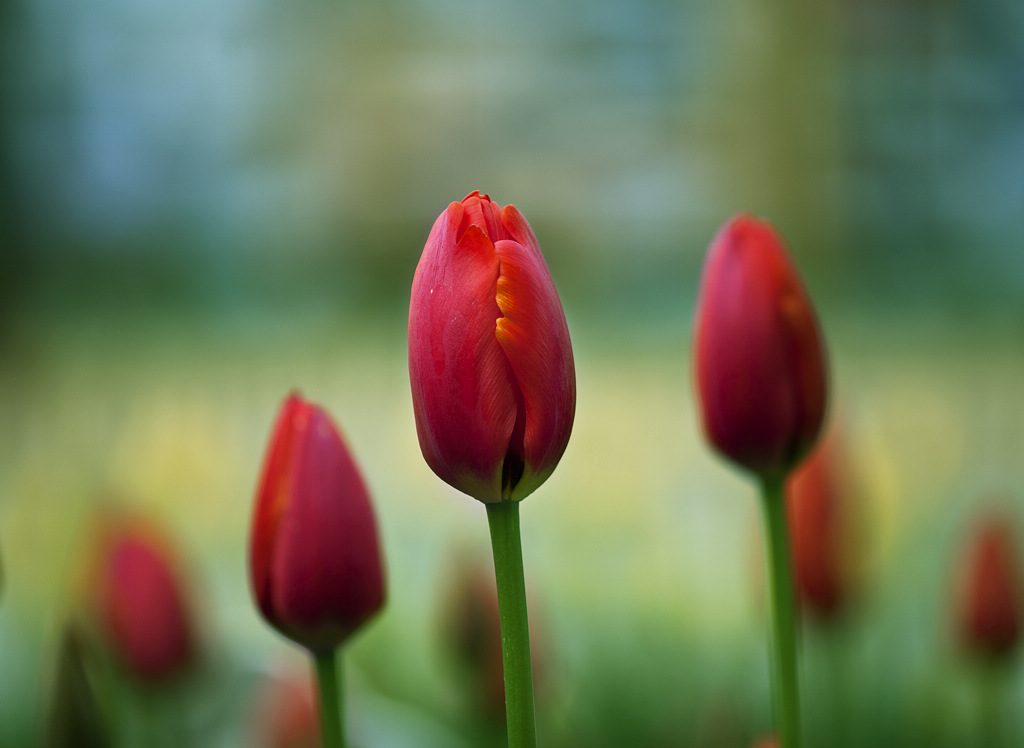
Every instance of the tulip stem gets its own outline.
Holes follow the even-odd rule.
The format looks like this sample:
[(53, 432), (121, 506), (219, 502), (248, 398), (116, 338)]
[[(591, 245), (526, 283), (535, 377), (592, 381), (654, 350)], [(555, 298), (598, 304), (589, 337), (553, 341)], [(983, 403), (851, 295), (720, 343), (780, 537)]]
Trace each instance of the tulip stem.
[(342, 697), (341, 672), (338, 653), (334, 650), (326, 653), (314, 653), (316, 681), (319, 699), (318, 708), (323, 748), (344, 748), (343, 711), (340, 706)]
[(505, 689), (508, 748), (534, 748), (536, 744), (536, 732), (531, 655), (522, 553), (518, 501), (503, 500), (499, 502), (486, 504), (495, 568), (499, 608)]
[(771, 668), (773, 680), (773, 699), (776, 730), (783, 748), (800, 748), (800, 729), (793, 576), (786, 503), (783, 478), (765, 478), (762, 485), (763, 494), (762, 509), (771, 619)]

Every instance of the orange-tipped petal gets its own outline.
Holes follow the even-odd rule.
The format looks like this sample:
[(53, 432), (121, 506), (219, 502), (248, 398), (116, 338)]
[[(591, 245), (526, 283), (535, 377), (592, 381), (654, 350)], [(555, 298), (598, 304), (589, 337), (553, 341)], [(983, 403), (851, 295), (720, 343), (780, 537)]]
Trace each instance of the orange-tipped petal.
[(542, 484), (555, 468), (567, 445), (574, 419), (576, 394), (574, 364), (566, 321), (553, 281), (541, 254), (514, 241), (498, 241), (495, 246), (500, 260), (500, 273), (497, 286), (497, 300), (503, 316), (497, 321), (497, 338), (515, 373), (522, 399), (524, 422), (521, 444), (510, 444), (510, 460), (515, 452), (520, 452), (523, 465), (521, 477), (508, 486), (511, 498), (522, 499)]
[(418, 437), (427, 463), (444, 481), (484, 502), (524, 498), (552, 472), (566, 447), (575, 409), (575, 380), (568, 331), (555, 288), (529, 224), (512, 205), (501, 209), (488, 196), (473, 192), (460, 203), (452, 203), (433, 225), (413, 280), (409, 320), (409, 367)]

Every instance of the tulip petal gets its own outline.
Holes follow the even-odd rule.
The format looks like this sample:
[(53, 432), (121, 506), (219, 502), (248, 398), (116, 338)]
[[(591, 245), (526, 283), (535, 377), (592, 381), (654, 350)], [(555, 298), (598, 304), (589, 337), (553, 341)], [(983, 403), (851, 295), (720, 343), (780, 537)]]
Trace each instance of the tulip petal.
[(576, 395), (574, 365), (566, 320), (551, 276), (528, 225), (515, 208), (507, 206), (501, 215), (512, 235), (524, 236), (528, 245), (505, 239), (494, 244), (500, 262), (500, 273), (497, 283), (497, 303), (503, 316), (497, 321), (496, 337), (512, 368), (521, 393), (525, 422), (522, 426), (522, 442), (509, 444), (510, 457), (521, 453), (524, 464), (522, 478), (510, 487), (509, 498), (519, 500), (530, 494), (551, 474), (567, 445), (574, 419)]
[(496, 321), (501, 314), (496, 299), (499, 265), (493, 244), (477, 223), (464, 228), (464, 208), (453, 202), (434, 225), (413, 279), (409, 321), (409, 368), (418, 437), (426, 461), (438, 476), (458, 489), (484, 502), (500, 501), (502, 468), (518, 410), (516, 380), (495, 335)]
[(346, 638), (383, 604), (383, 581), (375, 521), (365, 484), (336, 427), (322, 410), (314, 407), (302, 414), (302, 422), (293, 424), (297, 448), (293, 450), (288, 472), (290, 501), (276, 528), (276, 544), (272, 561), (272, 604), (278, 624), (292, 638), (314, 651), (329, 651)]
[(827, 384), (824, 347), (810, 300), (773, 229), (751, 217), (742, 216), (730, 222), (713, 243), (704, 273), (696, 322), (695, 369), (705, 428), (715, 446), (734, 460), (760, 474), (777, 474), (791, 468), (813, 444), (823, 422)]
[(456, 240), (459, 241), (470, 226), (478, 226), (492, 242), (509, 238), (501, 219), (501, 208), (486, 195), (481, 196), (479, 191), (474, 191), (463, 200), (461, 204), (464, 211), (460, 222)]
[(310, 407), (293, 393), (283, 404), (272, 432), (272, 438), (257, 493), (257, 501), (253, 517), (250, 553), (250, 567), (254, 596), (265, 619), (274, 620), (271, 592), (272, 588), (271, 570), (275, 543), (278, 537), (277, 529), (286, 507), (290, 482), (290, 470), (293, 466), (292, 454), (296, 435), (302, 430), (298, 426), (308, 420)]
[(194, 634), (181, 580), (172, 555), (163, 543), (161, 537), (140, 524), (128, 524), (118, 530), (109, 550), (104, 601), (106, 625), (115, 648), (135, 675), (152, 682), (163, 680), (183, 671), (195, 656)]

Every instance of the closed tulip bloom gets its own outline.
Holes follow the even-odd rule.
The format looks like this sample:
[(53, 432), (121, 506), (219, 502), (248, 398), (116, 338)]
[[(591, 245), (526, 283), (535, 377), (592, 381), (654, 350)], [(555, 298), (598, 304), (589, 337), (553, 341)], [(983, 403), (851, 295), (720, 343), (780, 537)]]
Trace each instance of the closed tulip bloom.
[(1019, 561), (1016, 542), (1008, 523), (1000, 518), (992, 518), (979, 526), (970, 540), (961, 563), (959, 597), (956, 610), (957, 631), (961, 644), (968, 650), (997, 659), (1008, 656), (1016, 647), (1021, 635), (1022, 593)]
[(315, 653), (330, 653), (384, 605), (384, 580), (375, 519), (366, 486), (338, 430), (325, 411), (293, 394), (285, 400), (274, 428), (257, 493), (250, 540), (250, 578), (255, 599), (264, 618), (282, 634)]
[(803, 457), (817, 438), (825, 414), (827, 383), (826, 357), (817, 319), (808, 295), (775, 230), (768, 224), (745, 214), (732, 219), (715, 237), (706, 259), (695, 320), (695, 381), (705, 434), (717, 450), (732, 461), (762, 477), (781, 477)]
[(100, 625), (113, 651), (129, 672), (141, 681), (153, 683), (166, 681), (184, 672), (197, 658), (197, 646), (192, 615), (176, 560), (166, 540), (157, 530), (138, 521), (124, 521), (107, 528), (100, 565)]
[(787, 506), (792, 548), (795, 581), (799, 600), (808, 610), (821, 618), (830, 618), (837, 614), (853, 593), (852, 570), (848, 553), (851, 532), (848, 502), (848, 487), (844, 481), (839, 460), (837, 439), (834, 434), (826, 438), (791, 475), (787, 482)]
[(266, 685), (260, 695), (252, 718), (253, 732), (247, 744), (259, 748), (320, 748), (321, 744), (318, 709), (312, 684), (303, 672), (273, 678)]
[(574, 364), (567, 325), (555, 286), (530, 225), (514, 206), (501, 207), (475, 191), (460, 202), (452, 202), (432, 227), (413, 279), (409, 319), (409, 366), (416, 426), (421, 449), (430, 468), (447, 483), (485, 503), (523, 499), (550, 476), (566, 448), (574, 418), (576, 394)]

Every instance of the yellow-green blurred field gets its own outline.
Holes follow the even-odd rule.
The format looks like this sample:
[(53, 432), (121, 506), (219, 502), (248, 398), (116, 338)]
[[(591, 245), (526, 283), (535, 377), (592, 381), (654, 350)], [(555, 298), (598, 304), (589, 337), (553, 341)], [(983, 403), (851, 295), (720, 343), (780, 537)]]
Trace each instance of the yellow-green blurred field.
[[(9, 0), (0, 18), (0, 748), (45, 745), (58, 637), (90, 596), (83, 554), (102, 508), (137, 510), (165, 525), (182, 550), (206, 645), (202, 671), (161, 710), (179, 729), (166, 744), (258, 747), (258, 697), (269, 674), (307, 665), (297, 651), (260, 621), (247, 590), (246, 541), (256, 478), (276, 408), (293, 387), (329, 410), (345, 432), (375, 497), (388, 568), (389, 604), (348, 653), (352, 732), (357, 748), (494, 745), (442, 643), (443, 611), (459, 566), (490, 563), (484, 508), (434, 478), (416, 445), (405, 359), (408, 292), (416, 262), (435, 216), (475, 188), (522, 210), (538, 236), (570, 322), (578, 377), (578, 413), (568, 451), (550, 480), (521, 507), (524, 553), (538, 663), (538, 725), (542, 746), (749, 746), (772, 727), (755, 486), (709, 452), (700, 439), (690, 382), (690, 323), (703, 254), (719, 226), (742, 210), (772, 221), (784, 236), (817, 306), (832, 360), (833, 422), (849, 447), (859, 534), (854, 558), (862, 590), (840, 627), (808, 624), (801, 633), (804, 717), (808, 748), (866, 746), (1018, 745), (1024, 737), (1019, 657), (993, 670), (961, 658), (950, 635), (953, 567), (977, 515), (996, 505), (1024, 524), (1024, 255), (1021, 244), (1024, 18), (1019, 1), (790, 0), (489, 2), (75, 4), (74, 9)], [(108, 703), (124, 721), (121, 744), (150, 747), (132, 694), (113, 692)]]
[[(210, 745), (245, 744), (245, 724), (259, 677), (282, 661), (303, 667), (293, 647), (261, 622), (247, 592), (246, 535), (257, 473), (276, 406), (292, 387), (326, 406), (340, 422), (373, 490), (387, 559), (390, 603), (351, 648), (350, 682), (354, 724), (365, 745), (469, 745), (458, 682), (441, 646), (441, 609), (457, 563), (490, 563), (483, 506), (440, 483), (427, 468), (416, 444), (406, 370), (404, 308), (360, 319), (315, 318), (241, 328), (182, 324), (161, 318), (27, 327), (0, 377), (0, 405), (4, 426), (0, 464), (0, 548), (5, 578), (0, 610), (0, 744), (35, 745), (45, 722), (56, 637), (80, 594), (82, 551), (99, 508), (108, 504), (139, 510), (168, 525), (185, 557), (210, 657), (202, 725)], [(538, 687), (540, 732), (548, 745), (743, 745), (770, 729), (766, 642), (760, 589), (759, 534), (753, 485), (706, 450), (698, 432), (690, 383), (688, 309), (679, 305), (677, 324), (660, 324), (647, 336), (581, 319), (567, 306), (576, 357), (580, 400), (571, 445), (553, 477), (521, 509), (535, 640), (544, 643), (543, 684)], [(805, 721), (814, 745), (836, 745), (840, 733), (854, 745), (922, 745), (939, 735), (952, 746), (973, 733), (985, 694), (978, 673), (953, 648), (949, 599), (954, 561), (975, 513), (992, 505), (1017, 509), (1024, 465), (1018, 458), (1024, 403), (1018, 393), (1024, 351), (1011, 328), (908, 323), (824, 313), (833, 364), (833, 425), (841, 427), (850, 444), (862, 538), (863, 595), (843, 627), (807, 626), (803, 639)], [(1024, 728), (1011, 704), (1022, 690), (1016, 666), (1006, 675), (1005, 727)]]

